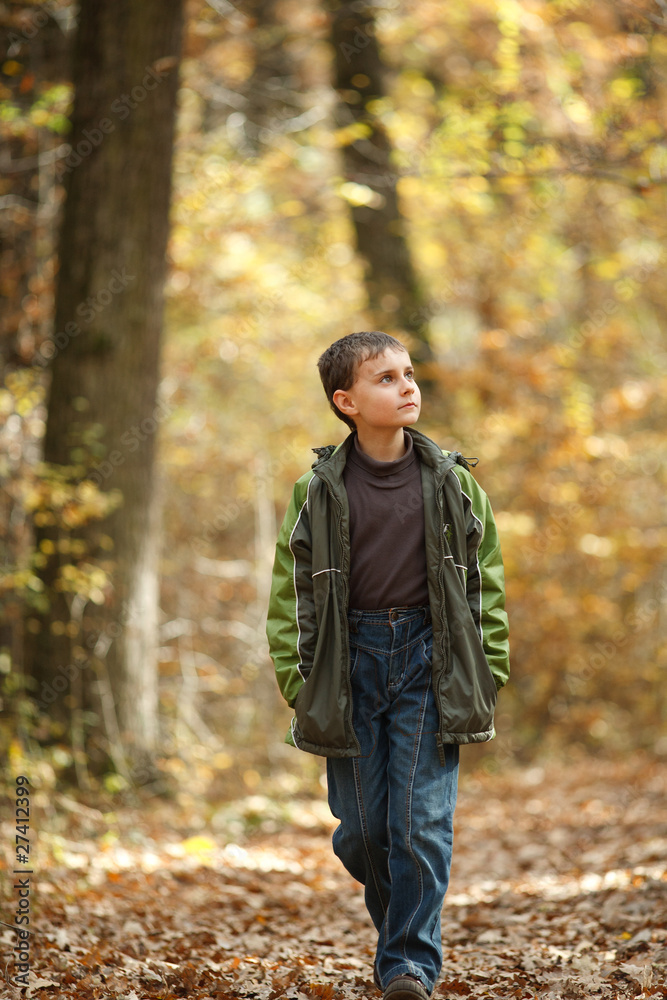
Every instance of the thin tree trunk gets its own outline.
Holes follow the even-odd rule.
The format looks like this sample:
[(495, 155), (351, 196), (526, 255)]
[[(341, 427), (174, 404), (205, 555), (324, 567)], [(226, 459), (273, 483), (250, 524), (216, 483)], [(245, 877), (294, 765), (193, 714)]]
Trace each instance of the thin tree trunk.
[(376, 38), (372, 8), (356, 3), (346, 3), (330, 0), (328, 7), (332, 10), (331, 39), (335, 55), (335, 86), (340, 95), (339, 126), (362, 125), (368, 134), (343, 146), (345, 180), (367, 187), (373, 193), (368, 204), (352, 204), (351, 210), (358, 250), (367, 263), (366, 285), (370, 309), (377, 328), (396, 333), (407, 332), (414, 342), (412, 351), (417, 361), (429, 361), (433, 357), (423, 321), (423, 297), (414, 269), (406, 237), (405, 222), (398, 203), (396, 170), (391, 161), (392, 149), (390, 139), (382, 123), (369, 107), (369, 103), (385, 96), (384, 76), (386, 71), (381, 59)]
[[(182, 0), (82, 0), (73, 66), (75, 93), (70, 155), (61, 164), (67, 195), (60, 242), (54, 340), (41, 351), (49, 356), (52, 374), (43, 459), (79, 482), (77, 504), (86, 496), (82, 480), (91, 479), (104, 493), (121, 492), (123, 504), (103, 520), (93, 520), (84, 508), (80, 518), (56, 516), (54, 524), (36, 528), (37, 544), (45, 542), (48, 558), (41, 574), (51, 608), (29, 620), (30, 671), (37, 682), (36, 697), (55, 715), (68, 719), (75, 708), (71, 687), (63, 688), (62, 674), (70, 681), (82, 672), (84, 704), (101, 714), (94, 677), (108, 678), (121, 740), (139, 751), (149, 751), (155, 742), (157, 721), (156, 628), (159, 501), (154, 488), (155, 435), (167, 411), (158, 398), (165, 266), (178, 69), (183, 26)], [(101, 561), (111, 584), (62, 590), (62, 565), (78, 563), (81, 571)], [(72, 618), (73, 604), (86, 603), (80, 623)], [(74, 538), (86, 544), (83, 554), (70, 550)]]
[(251, 37), (255, 52), (255, 64), (252, 74), (243, 86), (242, 91), (246, 101), (243, 109), (245, 114), (244, 133), (247, 151), (252, 156), (259, 156), (266, 148), (266, 144), (273, 133), (280, 134), (282, 124), (289, 118), (295, 118), (304, 111), (301, 106), (303, 99), (296, 81), (294, 61), (287, 44), (290, 34), (289, 20), (281, 16), (280, 4), (275, 0), (248, 0), (243, 12), (252, 19), (253, 27)]

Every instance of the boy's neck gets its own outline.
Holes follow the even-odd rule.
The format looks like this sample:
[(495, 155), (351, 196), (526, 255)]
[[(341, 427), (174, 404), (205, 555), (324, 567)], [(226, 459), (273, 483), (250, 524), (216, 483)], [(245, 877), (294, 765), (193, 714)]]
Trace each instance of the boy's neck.
[(403, 427), (392, 429), (382, 429), (357, 427), (357, 436), (358, 444), (362, 452), (377, 461), (390, 462), (402, 458), (406, 451), (405, 436)]

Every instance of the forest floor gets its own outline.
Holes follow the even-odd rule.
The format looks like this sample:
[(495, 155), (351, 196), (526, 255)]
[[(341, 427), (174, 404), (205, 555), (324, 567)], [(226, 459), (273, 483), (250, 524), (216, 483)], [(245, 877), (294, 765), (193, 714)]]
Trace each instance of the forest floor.
[[(333, 822), (323, 801), (304, 802), (291, 825), (280, 823), (235, 840), (208, 828), (196, 831), (176, 805), (161, 801), (147, 809), (129, 808), (110, 819), (61, 795), (57, 811), (68, 819), (66, 831), (40, 834), (30, 880), (31, 897), (30, 984), (27, 991), (15, 985), (13, 921), (19, 897), (11, 882), (15, 860), (9, 850), (4, 854), (2, 958), (6, 978), (0, 996), (15, 1000), (21, 997), (143, 1000), (255, 998), (259, 1000), (379, 1000), (372, 979), (374, 936), (359, 887), (344, 871), (329, 848)], [(460, 788), (452, 878), (443, 916), (444, 965), (433, 998), (542, 998), (546, 999), (667, 997), (667, 766), (660, 760), (634, 755), (623, 763), (586, 759), (466, 776)], [(13, 843), (14, 821), (3, 809), (2, 844)]]

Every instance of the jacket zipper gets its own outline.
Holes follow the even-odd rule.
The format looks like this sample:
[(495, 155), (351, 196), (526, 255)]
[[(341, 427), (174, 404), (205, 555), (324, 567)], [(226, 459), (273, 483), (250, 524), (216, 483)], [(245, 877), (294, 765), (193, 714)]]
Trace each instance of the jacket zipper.
[[(347, 618), (345, 617), (341, 622), (344, 661), (346, 665), (345, 674), (348, 696), (348, 722), (359, 753), (361, 749), (352, 724), (352, 692), (349, 665), (350, 658), (349, 645), (349, 638)], [(338, 516), (336, 520), (336, 527), (341, 553), (341, 561), (344, 557), (345, 545), (342, 529), (342, 522), (343, 506), (328, 479), (321, 477), (325, 483), (328, 492), (338, 511)], [(349, 600), (349, 585), (346, 573), (341, 573), (343, 585), (344, 610), (346, 614)]]
[[(445, 532), (448, 526), (444, 522), (444, 506), (442, 492), (444, 485), (444, 478), (437, 484), (436, 491), (439, 516), (439, 526), (440, 530), (439, 543), (441, 556), (438, 577), (441, 597), (439, 609), (439, 618), (441, 627), (443, 662), (443, 670), (447, 670), (449, 666), (449, 643), (448, 626), (445, 611), (445, 551), (444, 542)], [(439, 728), (436, 739), (441, 766), (445, 766), (445, 753), (442, 736), (442, 720), (439, 700), (436, 696), (436, 703), (438, 707), (439, 721)]]

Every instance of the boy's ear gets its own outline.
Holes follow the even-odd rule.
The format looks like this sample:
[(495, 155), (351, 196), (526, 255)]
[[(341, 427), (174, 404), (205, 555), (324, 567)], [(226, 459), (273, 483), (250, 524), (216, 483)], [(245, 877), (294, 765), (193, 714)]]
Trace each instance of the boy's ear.
[(341, 390), (336, 390), (333, 395), (333, 401), (339, 410), (347, 416), (353, 416), (358, 413), (358, 410), (347, 391)]

